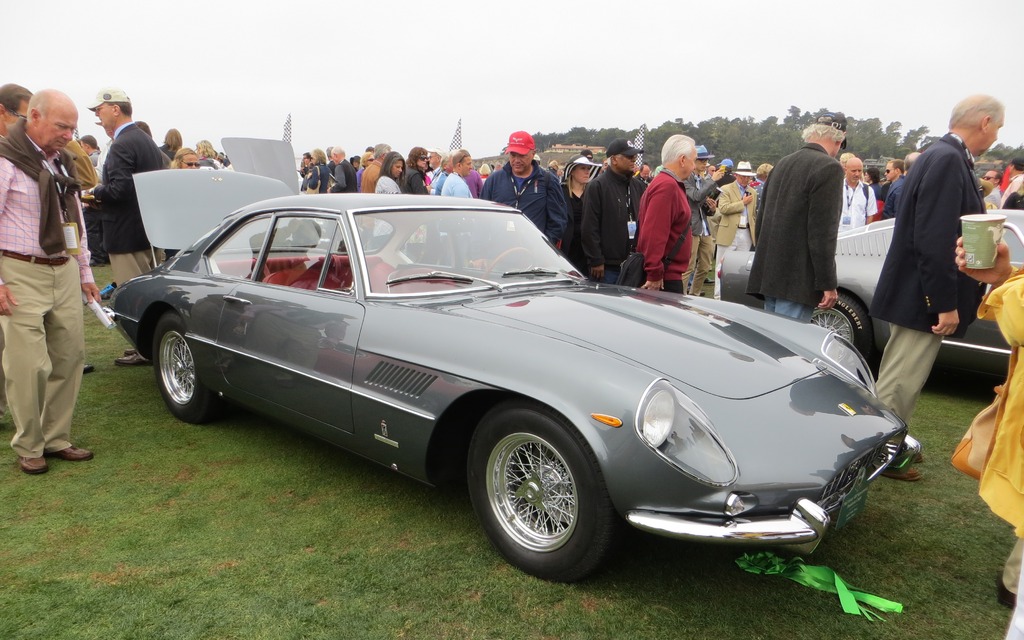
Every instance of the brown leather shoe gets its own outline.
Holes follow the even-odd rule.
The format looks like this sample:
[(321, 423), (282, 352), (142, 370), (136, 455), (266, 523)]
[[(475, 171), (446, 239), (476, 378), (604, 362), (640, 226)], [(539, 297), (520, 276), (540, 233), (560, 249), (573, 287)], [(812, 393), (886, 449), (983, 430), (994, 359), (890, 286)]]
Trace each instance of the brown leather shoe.
[(69, 461), (83, 461), (92, 459), (95, 455), (89, 450), (70, 446), (62, 450), (50, 452), (45, 452), (43, 456), (50, 457), (54, 457)]
[(40, 474), (48, 472), (48, 465), (43, 457), (36, 457), (38, 458), (19, 456), (18, 461), (19, 466), (22, 471), (27, 474)]
[(915, 482), (922, 479), (923, 475), (915, 468), (909, 468), (905, 470), (898, 470), (884, 471), (881, 475), (884, 477), (896, 480), (911, 482)]
[(137, 352), (117, 358), (114, 361), (115, 365), (122, 366), (129, 366), (150, 365), (151, 361), (147, 359)]

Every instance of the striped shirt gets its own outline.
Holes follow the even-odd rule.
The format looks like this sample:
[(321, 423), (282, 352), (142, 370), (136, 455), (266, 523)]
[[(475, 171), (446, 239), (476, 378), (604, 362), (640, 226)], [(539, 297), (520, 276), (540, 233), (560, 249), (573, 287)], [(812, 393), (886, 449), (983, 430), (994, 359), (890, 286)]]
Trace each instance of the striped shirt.
[[(7, 251), (39, 257), (56, 257), (69, 255), (64, 251), (49, 255), (44, 252), (39, 243), (39, 236), (41, 201), (38, 182), (30, 177), (5, 158), (0, 158), (0, 251)], [(76, 256), (68, 256), (77, 261), (82, 283), (93, 283), (94, 279), (90, 265), (91, 254), (88, 249), (86, 234), (81, 233), (81, 252)], [(75, 202), (79, 224), (83, 221), (80, 203), (76, 197)], [(54, 154), (46, 159), (51, 163), (58, 155)]]

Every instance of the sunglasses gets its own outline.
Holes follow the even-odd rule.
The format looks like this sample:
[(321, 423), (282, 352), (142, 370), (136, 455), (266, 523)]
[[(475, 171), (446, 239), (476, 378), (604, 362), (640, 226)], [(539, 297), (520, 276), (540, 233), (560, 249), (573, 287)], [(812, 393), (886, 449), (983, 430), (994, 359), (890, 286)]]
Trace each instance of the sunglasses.
[(199, 167), (201, 166), (199, 162), (183, 162), (182, 165), (188, 167)]

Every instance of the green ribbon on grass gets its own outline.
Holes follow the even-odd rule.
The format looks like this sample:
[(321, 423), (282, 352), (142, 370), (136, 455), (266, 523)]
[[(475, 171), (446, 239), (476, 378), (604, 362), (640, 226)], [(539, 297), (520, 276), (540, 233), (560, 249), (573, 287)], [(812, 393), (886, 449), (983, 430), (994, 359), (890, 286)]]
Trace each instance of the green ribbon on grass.
[(755, 554), (745, 554), (736, 560), (738, 566), (748, 572), (756, 574), (779, 575), (800, 584), (820, 590), (837, 594), (844, 611), (849, 614), (862, 615), (869, 620), (885, 620), (881, 616), (863, 605), (867, 605), (884, 612), (902, 613), (903, 605), (850, 587), (832, 570), (823, 566), (806, 565), (801, 558), (784, 559), (770, 552), (760, 552)]

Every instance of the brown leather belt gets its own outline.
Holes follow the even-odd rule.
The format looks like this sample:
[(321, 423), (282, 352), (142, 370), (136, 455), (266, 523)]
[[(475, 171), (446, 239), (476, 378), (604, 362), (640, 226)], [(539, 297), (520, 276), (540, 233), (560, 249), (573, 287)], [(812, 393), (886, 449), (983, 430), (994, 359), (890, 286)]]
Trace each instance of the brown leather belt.
[(20, 261), (49, 266), (58, 266), (63, 265), (69, 261), (69, 257), (63, 256), (61, 257), (51, 258), (32, 256), (9, 251), (0, 251), (0, 257), (8, 257)]

